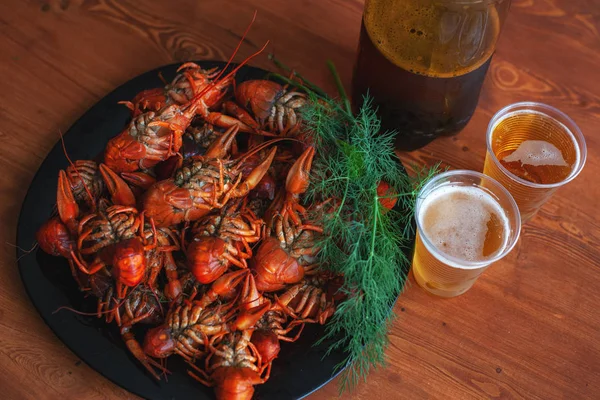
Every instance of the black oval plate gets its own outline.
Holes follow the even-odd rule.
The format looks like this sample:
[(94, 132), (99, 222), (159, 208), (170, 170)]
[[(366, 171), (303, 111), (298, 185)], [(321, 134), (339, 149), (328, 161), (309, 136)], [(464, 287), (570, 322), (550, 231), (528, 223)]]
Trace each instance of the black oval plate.
[[(144, 398), (158, 400), (213, 399), (212, 390), (197, 382), (186, 374), (187, 367), (179, 358), (171, 357), (168, 361), (168, 369), (172, 372), (165, 381), (156, 382), (127, 350), (115, 326), (106, 324), (94, 316), (82, 316), (67, 310), (55, 311), (64, 306), (87, 312), (94, 312), (96, 303), (93, 298), (84, 299), (72, 277), (65, 259), (52, 257), (39, 250), (20, 258), (19, 263), (20, 274), (27, 292), (41, 316), (58, 337), (80, 358), (91, 367), (116, 384)], [(294, 343), (283, 343), (279, 357), (273, 363), (271, 378), (263, 385), (256, 386), (255, 399), (295, 399), (303, 397), (318, 389), (336, 376), (335, 366), (344, 360), (344, 352), (332, 352), (325, 358), (325, 353), (330, 343), (312, 346), (324, 331), (324, 326), (311, 325), (306, 328), (298, 341)], [(158, 76), (160, 71), (167, 80), (173, 77), (179, 64), (173, 64), (143, 74), (122, 85), (106, 96), (84, 114), (63, 136), (69, 156), (73, 159), (93, 159), (102, 152), (108, 140), (119, 133), (130, 119), (129, 110), (116, 102), (131, 99), (141, 90), (163, 86)], [(51, 214), (55, 203), (58, 171), (69, 166), (61, 146), (58, 142), (50, 152), (33, 179), (21, 209), (17, 234), (17, 244), (22, 248), (30, 248), (35, 240), (35, 232)], [(268, 72), (259, 68), (243, 67), (236, 75), (236, 81), (264, 78)], [(202, 62), (203, 68), (224, 67), (224, 62)], [(143, 332), (136, 332), (141, 340)]]

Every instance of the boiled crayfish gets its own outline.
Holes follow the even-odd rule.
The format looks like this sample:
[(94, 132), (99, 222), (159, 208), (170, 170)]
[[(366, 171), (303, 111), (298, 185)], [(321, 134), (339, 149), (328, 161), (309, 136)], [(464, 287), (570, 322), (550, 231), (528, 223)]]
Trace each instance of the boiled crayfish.
[(299, 196), (307, 189), (310, 169), (314, 153), (314, 148), (308, 148), (293, 165), (287, 177), (285, 190), (272, 205), (274, 209), (266, 211), (272, 215), (268, 220), (268, 231), (272, 233), (261, 244), (254, 259), (254, 269), (256, 273), (256, 282), (259, 290), (269, 292), (281, 290), (288, 284), (299, 282), (304, 276), (305, 272), (312, 270), (315, 263), (315, 257), (319, 250), (316, 235), (322, 233), (321, 227), (302, 221), (299, 213), (305, 210), (299, 203)]
[(229, 77), (218, 82), (213, 82), (213, 79), (218, 79), (222, 73), (216, 68), (205, 70), (195, 63), (191, 62), (186, 62), (177, 69), (177, 74), (171, 83), (167, 84), (164, 88), (158, 88), (145, 90), (137, 94), (131, 102), (127, 101), (121, 102), (131, 109), (134, 117), (146, 111), (157, 111), (166, 106), (174, 104), (183, 105), (190, 101), (199, 93), (205, 90), (209, 85), (213, 87), (208, 91), (204, 97), (204, 102), (207, 107), (201, 110), (206, 113), (210, 107), (217, 105), (233, 82), (233, 78)]
[(200, 283), (210, 283), (219, 277), (232, 265), (242, 268), (247, 268), (247, 260), (252, 257), (252, 251), (249, 245), (260, 241), (263, 221), (257, 217), (240, 202), (224, 208), (220, 214), (209, 215), (193, 224), (191, 230), (192, 239), (188, 245), (186, 252), (189, 268)]
[(208, 346), (209, 354), (206, 358), (204, 370), (191, 363), (193, 370), (188, 373), (200, 382), (208, 386), (215, 387), (215, 393), (218, 399), (251, 399), (254, 392), (254, 386), (265, 382), (269, 377), (271, 364), (263, 365), (260, 355), (251, 341), (252, 331), (246, 330), (226, 334), (213, 336)]
[(176, 154), (181, 147), (183, 134), (196, 114), (209, 115), (209, 108), (222, 98), (223, 89), (241, 67), (256, 55), (260, 53), (262, 50), (248, 57), (230, 72), (219, 79), (206, 85), (196, 93), (191, 83), (188, 93), (193, 95), (185, 105), (173, 104), (166, 104), (155, 112), (149, 111), (135, 116), (127, 128), (108, 142), (104, 155), (105, 163), (114, 170), (118, 172), (130, 172), (150, 168)]
[(300, 108), (306, 104), (306, 95), (296, 91), (288, 91), (287, 86), (283, 86), (275, 82), (267, 80), (252, 80), (244, 82), (237, 86), (235, 93), (237, 103), (252, 113), (260, 125), (268, 131), (274, 132), (285, 135), (291, 135), (300, 129), (300, 119), (297, 113)]
[[(242, 173), (246, 156), (238, 160), (226, 160), (219, 158), (215, 158), (210, 150), (203, 156), (196, 156), (184, 161), (183, 166), (176, 171), (174, 178), (169, 179), (158, 182), (147, 191), (143, 203), (144, 210), (147, 216), (153, 218), (157, 226), (170, 226), (185, 221), (189, 222), (194, 221), (208, 214), (212, 209), (221, 208), (231, 199), (244, 197), (258, 184), (267, 171), (275, 155), (276, 146), (263, 161), (242, 181)], [(229, 143), (238, 131), (234, 128), (230, 133), (224, 136), (222, 143)]]
[(173, 354), (177, 354), (183, 357), (189, 362), (204, 355), (209, 337), (223, 333), (229, 332), (228, 322), (233, 315), (232, 310), (234, 303), (230, 302), (235, 289), (247, 274), (248, 270), (240, 270), (224, 275), (213, 283), (208, 291), (198, 300), (191, 300), (176, 306), (169, 313), (164, 324), (150, 330), (145, 337), (144, 350), (147, 355), (157, 358), (165, 358)]
[[(335, 200), (312, 204), (305, 196), (315, 152), (299, 113), (308, 96), (294, 88), (267, 80), (253, 80), (234, 85), (235, 72), (252, 56), (233, 69), (205, 70), (195, 63), (185, 63), (166, 87), (141, 91), (127, 106), (132, 109), (132, 121), (105, 147), (103, 163), (79, 159), (59, 173), (57, 192), (57, 214), (41, 226), (36, 237), (43, 251), (66, 258), (81, 290), (92, 295), (97, 303), (94, 315), (116, 325), (129, 351), (154, 378), (161, 379), (168, 357), (181, 357), (190, 365), (190, 375), (205, 384), (214, 387), (218, 400), (251, 399), (255, 385), (264, 383), (277, 363), (281, 343), (298, 340), (306, 324), (326, 322), (335, 312), (339, 277), (318, 270), (319, 243), (323, 233), (321, 211), (323, 204), (335, 204)], [(141, 344), (133, 333), (137, 324), (150, 325)]]

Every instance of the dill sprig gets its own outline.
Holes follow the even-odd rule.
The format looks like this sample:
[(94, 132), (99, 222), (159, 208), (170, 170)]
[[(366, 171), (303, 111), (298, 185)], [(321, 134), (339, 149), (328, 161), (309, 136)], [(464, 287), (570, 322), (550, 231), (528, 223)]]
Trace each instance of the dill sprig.
[[(343, 291), (346, 297), (326, 327), (326, 335), (319, 341), (334, 340), (329, 350), (344, 349), (348, 356), (336, 368), (346, 367), (341, 378), (341, 391), (353, 388), (361, 378), (365, 379), (371, 368), (384, 364), (390, 324), (393, 318), (392, 306), (404, 287), (409, 264), (406, 254), (412, 234), (412, 219), (418, 185), (407, 176), (394, 151), (394, 132), (380, 133), (380, 121), (369, 97), (356, 115), (333, 112), (330, 102), (312, 101), (303, 113), (304, 122), (317, 136), (317, 155), (313, 165), (312, 183), (307, 194), (310, 199), (335, 199), (339, 202), (334, 212), (323, 219), (324, 232), (319, 259), (324, 268), (344, 275)], [(398, 204), (392, 211), (385, 208), (380, 200), (383, 196), (397, 198)], [(394, 194), (381, 196), (376, 192), (381, 181), (388, 183)]]
[[(336, 368), (346, 368), (342, 374), (340, 392), (354, 387), (361, 379), (365, 380), (370, 370), (385, 363), (385, 350), (388, 344), (388, 331), (394, 316), (393, 305), (404, 287), (410, 263), (406, 255), (414, 235), (413, 220), (417, 193), (422, 185), (436, 173), (437, 168), (419, 170), (413, 178), (408, 176), (394, 150), (394, 132), (380, 132), (381, 124), (370, 97), (366, 96), (360, 109), (355, 115), (332, 62), (327, 65), (332, 72), (341, 98), (333, 99), (319, 91), (311, 90), (314, 85), (306, 80), (297, 84), (309, 93), (308, 105), (303, 108), (302, 117), (306, 128), (314, 132), (316, 152), (307, 198), (308, 202), (335, 199), (334, 211), (322, 217), (324, 230), (319, 257), (322, 268), (345, 275), (341, 290), (346, 296), (326, 326), (326, 334), (317, 342), (332, 341), (327, 353), (337, 349), (345, 350), (347, 356)], [(388, 194), (379, 195), (377, 189), (382, 180), (389, 185)], [(393, 198), (397, 201), (396, 207), (390, 211), (381, 200)], [(278, 67), (289, 70), (283, 63), (275, 60)], [(296, 72), (291, 74), (302, 80)]]

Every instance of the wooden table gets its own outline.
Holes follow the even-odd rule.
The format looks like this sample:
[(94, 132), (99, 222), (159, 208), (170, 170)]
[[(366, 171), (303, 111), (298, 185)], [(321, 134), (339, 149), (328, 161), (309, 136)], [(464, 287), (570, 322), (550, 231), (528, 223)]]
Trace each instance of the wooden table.
[[(594, 0), (515, 0), (484, 86), (479, 106), (469, 126), (457, 137), (441, 139), (419, 151), (401, 156), (405, 160), (430, 165), (440, 160), (452, 168), (482, 169), (485, 152), (485, 129), (493, 113), (509, 103), (525, 100), (541, 101), (562, 109), (577, 122), (588, 139), (588, 162), (580, 176), (560, 191), (523, 230), (520, 242), (511, 254), (484, 274), (467, 294), (449, 301), (431, 297), (412, 283), (395, 307), (398, 317), (390, 333), (389, 366), (376, 371), (346, 399), (423, 398), (461, 399), (476, 398), (576, 399), (600, 397), (600, 214), (595, 205), (599, 203), (600, 140), (596, 131), (600, 121), (600, 8)], [(317, 83), (333, 89), (324, 61), (334, 60), (347, 86), (351, 77), (363, 2), (346, 0), (276, 1), (183, 1), (125, 2), (114, 0), (78, 1), (74, 0), (14, 1), (0, 2), (0, 139), (0, 219), (0, 385), (3, 399), (45, 399), (134, 398), (79, 361), (47, 328), (26, 296), (18, 274), (13, 246), (18, 213), (30, 180), (61, 131), (65, 131), (86, 110), (116, 86), (141, 73), (164, 64), (195, 59), (227, 59), (256, 8), (259, 16), (238, 58), (246, 57), (268, 38), (276, 55)], [(338, 393), (335, 381), (309, 398), (316, 399), (333, 398)], [(270, 62), (264, 56), (253, 63), (269, 69)]]

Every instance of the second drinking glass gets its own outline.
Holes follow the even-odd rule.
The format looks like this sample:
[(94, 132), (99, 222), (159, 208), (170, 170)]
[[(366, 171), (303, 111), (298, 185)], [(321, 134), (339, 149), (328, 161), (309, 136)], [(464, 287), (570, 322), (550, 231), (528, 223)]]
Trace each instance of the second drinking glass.
[(487, 132), (487, 152), (483, 173), (499, 181), (513, 196), (520, 210), (522, 222), (527, 222), (552, 195), (560, 187), (574, 179), (583, 168), (586, 158), (586, 145), (583, 135), (573, 120), (560, 111), (548, 105), (531, 102), (523, 102), (510, 105), (499, 111), (490, 121)]

